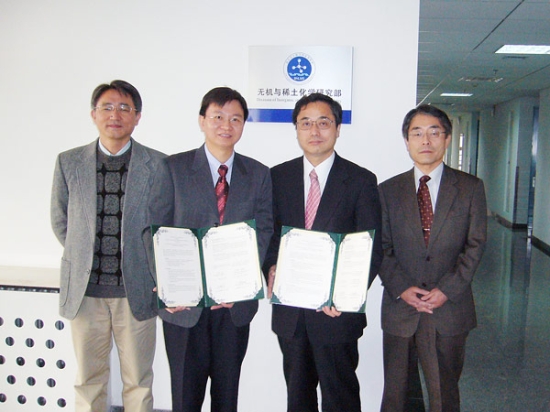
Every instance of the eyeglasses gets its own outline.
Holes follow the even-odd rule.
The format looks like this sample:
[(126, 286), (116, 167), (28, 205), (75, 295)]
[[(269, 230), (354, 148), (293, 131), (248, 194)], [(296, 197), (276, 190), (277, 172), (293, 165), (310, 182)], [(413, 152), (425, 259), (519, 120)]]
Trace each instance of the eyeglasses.
[(234, 116), (228, 118), (221, 115), (214, 115), (212, 116), (208, 116), (207, 118), (212, 124), (216, 126), (220, 126), (228, 121), (230, 125), (236, 128), (238, 127), (242, 127), (244, 123), (244, 121), (242, 117)]
[(424, 131), (420, 129), (416, 129), (408, 133), (408, 137), (411, 138), (421, 138), (425, 133), (428, 138), (432, 139), (436, 139), (447, 134), (446, 131), (442, 130), (438, 128), (431, 128)]
[(316, 120), (306, 119), (304, 119), (297, 121), (297, 128), (300, 130), (309, 130), (314, 125), (312, 124), (316, 124), (319, 129), (324, 130), (329, 129), (332, 125), (334, 122), (333, 120), (323, 117), (322, 117)]
[(132, 112), (132, 111), (139, 112), (138, 110), (133, 108), (130, 106), (125, 104), (121, 104), (118, 106), (116, 106), (112, 104), (105, 104), (107, 105), (97, 106), (93, 109), (98, 110), (107, 113), (118, 111), (122, 114), (128, 114)]

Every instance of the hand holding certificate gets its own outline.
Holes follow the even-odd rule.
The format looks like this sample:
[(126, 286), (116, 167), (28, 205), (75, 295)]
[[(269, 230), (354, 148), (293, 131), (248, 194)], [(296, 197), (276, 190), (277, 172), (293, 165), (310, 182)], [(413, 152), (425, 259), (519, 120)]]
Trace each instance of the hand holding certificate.
[(259, 260), (254, 221), (251, 221), (204, 229), (191, 229), (161, 226), (152, 228), (159, 303), (160, 307), (197, 306), (213, 306), (218, 304), (263, 298), (263, 286)]
[(374, 231), (368, 231), (343, 235), (339, 234), (319, 232), (295, 228), (283, 227), (271, 302), (286, 305), (319, 310), (324, 306), (333, 306), (340, 312), (365, 312)]

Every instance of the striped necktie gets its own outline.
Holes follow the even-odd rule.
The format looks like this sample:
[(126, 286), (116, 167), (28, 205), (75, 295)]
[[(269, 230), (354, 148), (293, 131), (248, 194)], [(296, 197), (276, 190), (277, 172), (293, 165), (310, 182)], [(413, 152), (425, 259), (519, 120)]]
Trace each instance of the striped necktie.
[(314, 168), (309, 174), (311, 183), (306, 203), (305, 218), (305, 229), (311, 229), (314, 221), (321, 198), (321, 194), (319, 180)]
[(217, 206), (219, 214), (219, 221), (220, 225), (223, 223), (229, 188), (229, 185), (226, 179), (226, 175), (229, 168), (225, 165), (221, 165), (218, 169), (219, 177), (215, 187), (215, 191), (217, 200)]

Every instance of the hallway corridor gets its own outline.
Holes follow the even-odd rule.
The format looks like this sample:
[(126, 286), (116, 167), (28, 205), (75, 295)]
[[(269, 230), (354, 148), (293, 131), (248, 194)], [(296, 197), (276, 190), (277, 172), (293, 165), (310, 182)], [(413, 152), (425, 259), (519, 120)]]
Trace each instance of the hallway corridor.
[(462, 412), (545, 412), (550, 410), (550, 257), (528, 243), (525, 230), (518, 231), (505, 228), (489, 217), (487, 249), (473, 282), (474, 294), (479, 326), (471, 332), (467, 344), (466, 360), (461, 382)]

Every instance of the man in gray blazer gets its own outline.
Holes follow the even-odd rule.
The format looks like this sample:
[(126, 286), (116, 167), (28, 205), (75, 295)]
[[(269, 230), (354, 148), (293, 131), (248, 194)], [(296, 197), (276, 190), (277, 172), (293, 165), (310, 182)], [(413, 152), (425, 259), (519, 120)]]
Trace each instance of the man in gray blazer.
[[(211, 89), (203, 98), (199, 114), (199, 125), (205, 136), (205, 143), (200, 148), (168, 157), (157, 173), (150, 209), (150, 223), (157, 225), (197, 228), (203, 228), (255, 219), (260, 262), (264, 258), (273, 229), (271, 182), (269, 169), (253, 159), (235, 153), (234, 146), (240, 140), (248, 113), (246, 101), (238, 92), (226, 87)], [(237, 410), (239, 380), (242, 362), (246, 353), (249, 335), (249, 325), (258, 308), (258, 302), (254, 300), (234, 303), (229, 302), (206, 309), (183, 307), (162, 309), (158, 312), (163, 321), (164, 337), (170, 367), (173, 412), (201, 411), (207, 380), (211, 378), (211, 411), (216, 412), (232, 412)], [(224, 211), (219, 211), (215, 187), (223, 180), (222, 173), (228, 184), (227, 202)]]
[(467, 334), (477, 325), (471, 282), (482, 256), (486, 240), (487, 211), (483, 181), (473, 176), (451, 168), (443, 164), (445, 152), (451, 141), (452, 125), (447, 115), (435, 106), (422, 105), (408, 112), (403, 122), (402, 131), (407, 149), (414, 163), (414, 168), (382, 183), (379, 187), (383, 216), (382, 236), (384, 259), (379, 273), (383, 283), (382, 320), (385, 382), (381, 411), (405, 412), (410, 348), (416, 346), (428, 392), (431, 412), (460, 410), (459, 381), (463, 366)]
[(111, 342), (114, 337), (119, 353), (123, 386), (123, 402), (126, 411), (153, 411), (152, 385), (156, 332), (156, 305), (153, 292), (154, 280), (147, 263), (146, 249), (142, 239), (142, 230), (147, 224), (147, 210), (154, 174), (165, 155), (138, 143), (130, 137), (141, 116), (142, 102), (138, 90), (126, 81), (116, 80), (108, 84), (101, 84), (93, 92), (91, 102), (91, 116), (99, 131), (99, 139), (87, 145), (59, 154), (55, 167), (51, 203), (51, 219), (53, 230), (64, 249), (61, 265), (60, 294), (60, 314), (70, 320), (77, 365), (75, 411), (105, 411), (107, 406)]

